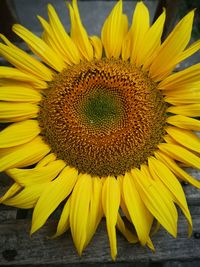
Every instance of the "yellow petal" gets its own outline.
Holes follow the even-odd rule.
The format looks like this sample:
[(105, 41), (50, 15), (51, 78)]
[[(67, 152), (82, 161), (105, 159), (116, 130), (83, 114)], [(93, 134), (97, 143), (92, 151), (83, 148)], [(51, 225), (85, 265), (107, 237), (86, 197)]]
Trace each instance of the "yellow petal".
[(96, 177), (92, 177), (92, 187), (91, 198), (89, 214), (88, 218), (88, 222), (87, 229), (88, 227), (87, 234), (87, 239), (85, 243), (85, 248), (95, 233), (101, 219), (103, 215), (102, 204), (102, 183), (100, 178)]
[(51, 28), (54, 35), (57, 43), (62, 51), (63, 56), (67, 63), (70, 64), (77, 64), (80, 62), (80, 58), (78, 50), (76, 46), (65, 30), (55, 10), (51, 4), (49, 4), (48, 7), (48, 14)]
[(142, 245), (146, 244), (148, 239), (150, 230), (152, 225), (153, 219), (152, 215), (150, 213), (145, 206), (142, 200), (142, 196), (140, 196), (135, 185), (134, 180), (131, 174), (130, 173), (126, 173), (123, 182), (123, 187), (125, 203), (131, 218), (133, 224), (136, 230), (138, 237), (139, 240)]
[(131, 232), (126, 226), (121, 217), (119, 213), (118, 212), (117, 223), (117, 227), (119, 231), (123, 234), (130, 244), (131, 243), (135, 243), (139, 242), (138, 237)]
[(57, 41), (55, 34), (53, 32), (52, 28), (48, 22), (43, 18), (41, 16), (37, 16), (37, 17), (41, 24), (44, 30), (43, 35), (42, 33), (42, 38), (45, 42), (55, 53), (59, 55), (59, 57), (63, 57), (63, 60), (64, 62), (68, 62), (68, 59), (64, 59), (66, 58), (63, 56), (63, 51), (58, 42)]
[(163, 138), (166, 143), (176, 144), (177, 146), (177, 142), (169, 135), (165, 135)]
[(13, 86), (4, 86), (0, 87), (0, 101), (4, 101), (19, 102), (38, 102), (41, 100), (42, 96), (39, 92), (33, 89), (27, 87)]
[(54, 69), (60, 72), (65, 66), (65, 65), (61, 57), (54, 52), (43, 40), (35, 35), (30, 31), (21, 25), (17, 24), (16, 23), (13, 27), (13, 31), (26, 42), (30, 49), (37, 55), (48, 65)]
[(39, 110), (39, 108), (37, 105), (30, 103), (20, 103), (4, 102), (0, 102), (0, 121), (3, 122), (12, 122), (19, 121), (31, 118), (36, 118)]
[(172, 106), (167, 109), (167, 112), (173, 113), (179, 115), (187, 116), (192, 117), (199, 117), (200, 115), (200, 104), (187, 104), (189, 105), (184, 105)]
[(171, 199), (165, 194), (163, 194), (159, 187), (153, 179), (149, 179), (147, 175), (142, 171), (140, 171), (135, 169), (131, 172), (132, 174), (135, 182), (144, 203), (148, 209), (160, 223), (172, 236), (176, 237), (177, 233), (177, 211)]
[(91, 61), (93, 58), (93, 49), (88, 36), (87, 32), (82, 23), (80, 17), (77, 2), (77, 0), (72, 0), (72, 7), (69, 3), (68, 6), (70, 14), (71, 24), (71, 37), (72, 39), (76, 45), (83, 58), (84, 58), (89, 61)]
[(163, 90), (174, 90), (177, 88), (182, 87), (188, 85), (191, 87), (193, 86), (193, 83), (199, 82), (200, 70), (200, 63), (193, 65), (183, 70), (173, 74), (169, 76), (162, 81), (158, 84), (158, 89)]
[(148, 160), (149, 165), (150, 173), (151, 171), (153, 177), (154, 173), (155, 173), (172, 194), (174, 198), (175, 203), (180, 207), (186, 218), (188, 222), (188, 231), (189, 237), (192, 233), (192, 221), (190, 213), (187, 204), (186, 200), (185, 195), (181, 186), (177, 179), (174, 175), (168, 168), (165, 164), (158, 160), (152, 157)]
[(25, 120), (27, 121), (18, 122), (10, 125), (6, 128), (0, 132), (0, 148), (4, 148), (9, 147), (20, 145), (26, 143), (30, 141), (34, 138), (40, 133), (40, 129), (37, 121), (35, 120)]
[(63, 234), (64, 233), (69, 229), (70, 225), (69, 219), (70, 213), (71, 197), (69, 197), (66, 202), (66, 203), (63, 208), (60, 218), (58, 223), (56, 233), (50, 238), (55, 238)]
[(62, 170), (62, 171), (57, 178), (53, 181), (47, 184), (40, 197), (34, 209), (32, 220), (31, 234), (33, 233), (43, 226), (46, 221), (51, 214), (58, 206), (71, 192), (76, 182), (78, 175), (78, 171), (73, 168), (67, 167)]
[(11, 152), (0, 158), (0, 171), (3, 171), (9, 169), (9, 168), (22, 167), (28, 166), (33, 164), (37, 162), (45, 156), (50, 150), (49, 146), (46, 144), (44, 142), (40, 137), (35, 137), (31, 142), (18, 146)]
[[(24, 87), (32, 89), (34, 88), (35, 89), (47, 89), (47, 87), (45, 88), (39, 88), (32, 84), (28, 82), (24, 81), (18, 81), (10, 78), (6, 79), (8, 78), (0, 78), (0, 86), (2, 87), (7, 86), (5, 87), (10, 87), (12, 88), (14, 86), (20, 87), (24, 88)], [(15, 70), (14, 68), (10, 68), (10, 69), (14, 69)], [(0, 69), (1, 71), (1, 66)]]
[(196, 104), (200, 103), (200, 92), (196, 92), (194, 91), (193, 93), (189, 92), (184, 93), (181, 91), (180, 91), (175, 95), (168, 96), (167, 93), (165, 99), (164, 97), (165, 102), (169, 103), (173, 105), (179, 105), (192, 104)]
[(172, 116), (169, 116), (166, 121), (167, 121), (167, 123), (171, 124), (180, 128), (186, 129), (189, 130), (200, 131), (200, 121), (196, 119), (195, 119), (180, 115), (176, 115)]
[(34, 207), (38, 199), (45, 188), (46, 186), (46, 184), (39, 184), (41, 185), (36, 185), (30, 186), (25, 188), (16, 195), (15, 196), (4, 201), (3, 200), (3, 204), (10, 206), (12, 206), (24, 209), (29, 209)]
[(55, 160), (57, 161), (50, 162), (47, 166), (34, 168), (30, 169), (21, 169), (17, 168), (9, 169), (6, 173), (16, 181), (16, 182), (22, 186), (28, 186), (36, 184), (48, 182), (54, 179), (66, 165), (62, 160)]
[(182, 129), (176, 128), (178, 127), (174, 127), (170, 126), (172, 127), (167, 127), (166, 130), (169, 135), (176, 140), (176, 142), (181, 144), (183, 146), (189, 149), (200, 153), (200, 139), (194, 134), (190, 131)]
[(51, 162), (55, 160), (56, 160), (56, 155), (53, 153), (51, 153), (49, 154), (42, 159), (37, 163), (36, 168), (38, 168), (43, 167), (47, 165)]
[(120, 201), (120, 191), (118, 182), (114, 177), (108, 176), (105, 181), (103, 185), (102, 197), (102, 201), (103, 209), (106, 219), (107, 230), (110, 243), (111, 255), (112, 259), (115, 260), (117, 253), (117, 248), (116, 231), (115, 227), (117, 223), (117, 219)]
[(167, 144), (166, 143), (158, 145), (158, 148), (166, 154), (171, 158), (179, 161), (185, 163), (185, 164), (193, 167), (196, 168), (200, 169), (200, 158), (191, 152), (184, 148), (178, 145), (172, 144)]
[[(39, 88), (47, 88), (47, 83), (38, 79), (30, 74), (27, 74), (17, 69), (9, 67), (1, 66), (0, 67), (0, 78), (7, 79), (10, 81), (14, 80), (22, 82), (26, 82), (30, 84), (34, 85), (34, 87)], [(15, 84), (16, 83), (12, 84), (15, 85)]]
[(175, 58), (174, 57), (174, 62), (172, 63), (174, 66), (178, 64), (179, 63), (192, 55), (197, 52), (200, 48), (200, 40), (197, 41), (193, 43), (185, 50), (181, 53)]
[(163, 43), (160, 48), (158, 53), (151, 66), (149, 71), (150, 75), (154, 80), (158, 81), (164, 78), (162, 77), (167, 75), (164, 74), (166, 73), (170, 73), (175, 66), (173, 65), (173, 61), (174, 57), (176, 57), (184, 50), (188, 43), (191, 37), (192, 26), (193, 22), (194, 15), (194, 11), (191, 11), (178, 23), (174, 29)]
[(52, 79), (52, 71), (50, 70), (44, 65), (33, 57), (26, 53), (22, 50), (7, 46), (1, 43), (0, 44), (0, 54), (8, 61), (13, 65), (19, 69), (26, 73), (31, 74), (42, 80), (49, 81), (53, 80)]
[(163, 12), (149, 29), (146, 33), (144, 37), (143, 42), (137, 57), (137, 64), (140, 65), (138, 66), (143, 65), (143, 69), (148, 69), (151, 64), (152, 64), (153, 60), (156, 56), (156, 50), (157, 52), (159, 48), (161, 43), (161, 39), (163, 31), (164, 24), (166, 16), (166, 10), (163, 11)]
[(183, 99), (184, 98), (190, 94), (190, 99), (191, 97), (192, 99), (193, 95), (199, 95), (200, 85), (200, 81), (196, 81), (196, 82), (180, 84), (181, 85), (176, 85), (173, 90), (165, 90), (163, 93), (166, 95), (164, 96), (170, 97), (177, 98), (181, 99), (181, 95), (183, 95)]
[(14, 195), (22, 188), (19, 184), (15, 183), (6, 191), (6, 193), (1, 197), (0, 198), (0, 203), (1, 203)]
[(91, 196), (92, 188), (92, 180), (91, 176), (87, 174), (82, 174), (84, 175), (79, 175), (79, 178), (73, 190), (71, 197), (70, 221), (70, 225), (72, 237), (75, 245), (79, 254), (80, 255), (81, 255), (85, 245), (85, 243), (87, 239), (87, 231), (88, 223), (89, 209)]
[(187, 182), (200, 189), (200, 181), (197, 180), (191, 176), (181, 168), (177, 165), (175, 161), (160, 151), (156, 151), (155, 154), (156, 158), (157, 158), (165, 164), (176, 176), (186, 182)]
[(101, 39), (97, 36), (90, 36), (90, 41), (93, 47), (94, 53), (94, 57), (99, 60), (100, 58), (101, 60), (103, 47), (102, 44)]
[(123, 1), (119, 0), (112, 10), (111, 12), (105, 21), (101, 32), (101, 38), (104, 48), (107, 59), (108, 58), (114, 57), (115, 58), (119, 58), (121, 51), (124, 38), (128, 30), (128, 21), (126, 16), (122, 14), (122, 2)]
[(144, 39), (146, 34), (149, 29), (150, 23), (149, 13), (148, 9), (144, 4), (143, 2), (138, 2), (136, 5), (135, 11), (134, 11), (132, 23), (131, 28), (131, 36), (132, 40), (131, 51), (131, 55), (130, 60), (131, 62), (135, 62), (137, 66), (139, 64), (139, 60), (138, 57), (140, 54), (140, 49), (142, 48)]
[(118, 183), (119, 181), (120, 190), (121, 198), (120, 202), (120, 206), (124, 215), (125, 215), (128, 220), (132, 223), (132, 221), (129, 213), (125, 203), (125, 200), (123, 188), (123, 184), (124, 176), (121, 175), (117, 177)]
[(17, 46), (16, 46), (7, 39), (6, 36), (5, 36), (2, 34), (0, 34), (0, 38), (2, 39), (4, 43), (8, 45), (9, 47), (16, 48), (20, 50), (21, 49), (17, 48)]
[(132, 41), (131, 43), (132, 39), (131, 32), (129, 31), (125, 36), (123, 41), (122, 42), (122, 50), (121, 55), (123, 60), (126, 61), (130, 58), (131, 52), (131, 47)]

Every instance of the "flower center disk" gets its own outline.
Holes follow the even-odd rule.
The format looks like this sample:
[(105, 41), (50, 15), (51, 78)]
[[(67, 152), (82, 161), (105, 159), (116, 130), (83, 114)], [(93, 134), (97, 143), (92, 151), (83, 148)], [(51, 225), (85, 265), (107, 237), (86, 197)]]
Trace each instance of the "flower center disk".
[(53, 152), (70, 166), (75, 168), (81, 173), (87, 173), (93, 176), (123, 175), (132, 168), (137, 167), (146, 162), (147, 158), (152, 155), (158, 145), (162, 140), (164, 133), (166, 105), (160, 92), (157, 90), (156, 85), (142, 70), (127, 62), (120, 60), (114, 60), (104, 59), (98, 61), (84, 62), (64, 70), (55, 76), (54, 81), (50, 83), (49, 87), (40, 104), (40, 109), (39, 120), (44, 140), (50, 145)]

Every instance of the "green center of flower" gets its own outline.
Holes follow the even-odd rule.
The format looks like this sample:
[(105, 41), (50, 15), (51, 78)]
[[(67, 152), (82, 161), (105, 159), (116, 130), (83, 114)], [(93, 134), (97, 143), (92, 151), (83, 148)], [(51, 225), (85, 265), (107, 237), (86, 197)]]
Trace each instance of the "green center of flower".
[(145, 73), (130, 63), (119, 60), (111, 60), (106, 59), (98, 61), (84, 62), (71, 67), (58, 74), (50, 85), (41, 103), (39, 118), (42, 134), (46, 142), (51, 146), (52, 150), (57, 156), (65, 161), (69, 165), (76, 168), (81, 173), (87, 173), (93, 176), (123, 175), (125, 172), (146, 162), (147, 158), (152, 155), (161, 141), (164, 134), (165, 118), (166, 105), (160, 92), (157, 90), (156, 85)]
[(102, 123), (106, 123), (115, 119), (118, 114), (118, 110), (114, 99), (112, 99), (112, 97), (108, 95), (104, 95), (103, 92), (99, 92), (94, 95), (95, 96), (90, 97), (85, 105), (84, 110), (86, 117), (90, 120), (88, 121), (92, 124), (101, 126)]
[(94, 88), (83, 101), (83, 103), (81, 103), (82, 107), (82, 111), (83, 119), (89, 124), (93, 127), (101, 128), (107, 125), (112, 125), (119, 121), (123, 114), (123, 106), (121, 102), (120, 96), (116, 95), (115, 95), (111, 92), (110, 92), (103, 88)]

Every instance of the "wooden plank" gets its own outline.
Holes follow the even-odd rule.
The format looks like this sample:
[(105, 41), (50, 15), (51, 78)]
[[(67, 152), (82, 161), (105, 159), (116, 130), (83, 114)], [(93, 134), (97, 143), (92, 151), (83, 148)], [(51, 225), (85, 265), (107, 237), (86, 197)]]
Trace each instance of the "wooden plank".
[[(26, 220), (19, 220), (17, 221), (11, 220), (0, 224), (0, 265), (8, 265), (12, 263), (12, 265), (38, 264), (43, 263), (41, 264), (88, 263), (111, 262), (108, 239), (107, 236), (105, 222), (101, 223), (93, 240), (89, 246), (84, 252), (81, 258), (77, 256), (69, 233), (55, 240), (49, 240), (45, 237), (51, 234), (52, 230), (55, 226), (53, 221), (50, 222), (30, 238), (29, 234), (30, 222)], [(200, 226), (199, 221), (200, 211), (200, 207), (191, 207), (191, 211), (194, 224), (194, 230), (195, 234), (189, 239), (187, 237), (187, 226), (184, 218), (180, 215), (179, 224), (179, 232), (177, 240), (169, 236), (162, 228), (152, 239), (156, 249), (156, 253), (152, 253), (149, 249), (139, 246), (138, 244), (134, 245), (128, 244), (120, 234), (117, 235), (118, 243), (118, 253), (117, 262), (127, 262), (150, 261), (185, 260), (200, 259), (200, 233)]]
[[(55, 240), (47, 240), (46, 236), (51, 235), (56, 227), (56, 222), (52, 220), (30, 238), (29, 233), (31, 223), (30, 219), (22, 220), (16, 219), (16, 209), (1, 205), (0, 212), (0, 266), (4, 265), (35, 264), (40, 264), (42, 259), (42, 264), (89, 263), (111, 262), (109, 248), (109, 244), (106, 231), (105, 220), (101, 223), (93, 240), (89, 246), (85, 251), (82, 258), (78, 257), (69, 233)], [(136, 245), (129, 245), (119, 233), (118, 236), (118, 253), (117, 262), (136, 262), (143, 261), (148, 262), (152, 261), (183, 260), (188, 260), (200, 259), (200, 226), (199, 222), (200, 212), (200, 191), (189, 185), (183, 185), (185, 190), (193, 219), (194, 233), (190, 239), (187, 238), (187, 226), (186, 221), (181, 214), (178, 224), (179, 226), (179, 233), (177, 239), (170, 237), (163, 228), (152, 238), (156, 249), (156, 254), (152, 253), (149, 249)], [(187, 170), (197, 178), (200, 178), (200, 172), (191, 169)], [(0, 194), (2, 189), (1, 187)]]

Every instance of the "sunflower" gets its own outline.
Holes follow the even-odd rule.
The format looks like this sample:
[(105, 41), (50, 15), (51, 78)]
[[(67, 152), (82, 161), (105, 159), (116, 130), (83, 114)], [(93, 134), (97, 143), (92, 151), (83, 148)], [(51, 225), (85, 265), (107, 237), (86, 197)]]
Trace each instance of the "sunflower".
[(27, 209), (33, 208), (31, 234), (43, 226), (49, 217), (62, 202), (63, 206), (54, 237), (58, 237), (70, 229), (79, 256), (91, 240), (102, 218), (105, 217), (112, 259), (116, 259), (117, 251), (116, 227), (130, 243), (139, 243), (154, 250), (151, 238), (153, 224), (162, 225), (173, 237), (177, 236), (177, 222), (178, 218), (176, 206), (180, 207), (188, 222), (188, 234), (192, 234), (192, 220), (180, 181), (185, 181), (200, 189), (200, 182), (183, 170), (181, 166), (200, 168), (200, 141), (194, 131), (200, 131), (200, 121), (194, 118), (200, 116), (200, 63), (177, 72), (172, 72), (179, 63), (200, 49), (200, 40), (188, 45), (191, 35), (194, 11), (189, 12), (176, 26), (162, 44), (161, 39), (166, 14), (165, 10), (151, 26), (149, 12), (143, 2), (137, 2), (133, 16), (132, 23), (129, 30), (127, 17), (123, 12), (122, 0), (117, 2), (102, 26), (101, 37), (89, 36), (81, 21), (76, 0), (67, 4), (71, 21), (70, 35), (66, 32), (53, 6), (48, 4), (48, 22), (38, 15), (38, 18), (44, 30), (41, 39), (20, 24), (13, 25), (13, 31), (23, 39), (34, 55), (28, 54), (10, 42), (5, 36), (1, 35), (0, 54), (15, 67), (0, 66), (0, 121), (9, 125), (0, 132), (0, 171), (4, 171), (15, 181), (0, 200), (2, 204)]

